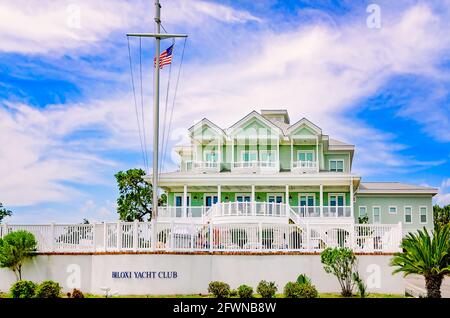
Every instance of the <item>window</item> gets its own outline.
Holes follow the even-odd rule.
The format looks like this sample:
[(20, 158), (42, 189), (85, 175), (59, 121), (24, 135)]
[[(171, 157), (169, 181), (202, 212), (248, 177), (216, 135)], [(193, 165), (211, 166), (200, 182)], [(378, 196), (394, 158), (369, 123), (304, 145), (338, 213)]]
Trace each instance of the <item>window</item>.
[(260, 160), (266, 162), (272, 162), (276, 160), (276, 151), (274, 150), (261, 150), (260, 153)]
[(207, 162), (217, 162), (217, 154), (213, 151), (205, 151), (204, 155), (206, 163)]
[(246, 162), (251, 161), (257, 161), (257, 152), (255, 151), (242, 151), (241, 153), (241, 157), (242, 161)]
[(404, 210), (404, 219), (405, 223), (412, 223), (412, 208), (410, 207), (405, 207)]
[(389, 209), (389, 214), (396, 214), (397, 212), (397, 207), (395, 206), (390, 206)]
[(297, 153), (297, 157), (298, 161), (314, 161), (314, 152), (312, 151), (300, 151)]
[(329, 205), (332, 206), (345, 206), (345, 198), (344, 194), (330, 194), (329, 197)]
[(359, 217), (362, 217), (360, 218), (367, 216), (367, 210), (365, 206), (360, 206), (359, 209)]
[(380, 223), (380, 216), (381, 218), (380, 211), (380, 207), (373, 207), (373, 223), (376, 224)]
[(420, 207), (420, 222), (423, 223), (427, 223), (427, 207)]
[(315, 198), (313, 194), (301, 194), (299, 199), (300, 205), (300, 206), (304, 206), (311, 207), (315, 206)]
[(343, 160), (330, 160), (329, 163), (329, 170), (333, 172), (343, 172), (344, 162)]

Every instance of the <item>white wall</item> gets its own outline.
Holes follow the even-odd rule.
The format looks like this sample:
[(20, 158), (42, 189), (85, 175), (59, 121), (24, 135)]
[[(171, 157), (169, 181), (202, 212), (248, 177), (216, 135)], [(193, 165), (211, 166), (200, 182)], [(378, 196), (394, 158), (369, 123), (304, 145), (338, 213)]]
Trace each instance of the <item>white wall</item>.
[[(287, 281), (294, 281), (301, 272), (307, 274), (320, 292), (340, 292), (340, 288), (336, 278), (332, 275), (325, 273), (319, 255), (193, 255), (156, 254), (113, 254), (108, 255), (55, 255), (47, 256), (41, 255), (34, 258), (25, 265), (23, 271), (23, 278), (39, 282), (48, 279), (58, 281), (66, 291), (76, 287), (83, 291), (102, 295), (101, 287), (108, 287), (122, 295), (155, 294), (186, 294), (207, 293), (208, 282), (215, 280), (224, 281), (230, 284), (231, 288), (235, 288), (244, 283), (256, 287), (260, 280), (276, 281), (280, 293)], [(359, 272), (369, 286), (369, 292), (378, 293), (404, 294), (405, 288), (405, 282), (401, 275), (391, 275), (393, 268), (389, 266), (390, 255), (364, 255), (358, 256)], [(157, 278), (126, 279), (112, 278), (112, 271), (126, 272), (133, 271), (177, 272), (177, 278), (171, 279)], [(0, 269), (0, 291), (6, 292), (15, 280), (13, 273), (7, 269)]]

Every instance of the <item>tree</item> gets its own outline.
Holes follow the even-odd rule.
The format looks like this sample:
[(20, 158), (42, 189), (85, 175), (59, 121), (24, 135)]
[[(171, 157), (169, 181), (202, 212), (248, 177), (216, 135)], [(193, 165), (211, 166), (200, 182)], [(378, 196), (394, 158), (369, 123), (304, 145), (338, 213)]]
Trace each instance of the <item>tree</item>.
[(353, 273), (356, 272), (357, 263), (356, 261), (356, 257), (352, 250), (348, 248), (326, 248), (321, 254), (321, 261), (324, 265), (324, 269), (327, 273), (335, 275), (337, 278), (341, 287), (341, 296), (348, 297), (352, 296), (353, 287), (354, 287)]
[(33, 234), (29, 232), (25, 231), (16, 231), (8, 234), (2, 238), (0, 238), (0, 267), (6, 267), (12, 269), (15, 275), (17, 280), (22, 280), (22, 267), (25, 260), (35, 255), (37, 244), (36, 240)]
[[(143, 178), (146, 172), (141, 169), (130, 169), (124, 172), (122, 170), (115, 175), (118, 185), (120, 195), (117, 201), (117, 210), (119, 214), (120, 220), (127, 221), (135, 221), (133, 220), (144, 221), (145, 216), (150, 222), (152, 215), (152, 202), (153, 190), (151, 185), (145, 182)], [(159, 205), (162, 205), (166, 203), (167, 199), (166, 195), (164, 193), (158, 200)]]
[(12, 211), (8, 210), (9, 209), (4, 208), (3, 204), (0, 201), (0, 224), (4, 218), (8, 216), (11, 216), (12, 215)]
[(441, 298), (440, 288), (444, 277), (450, 274), (450, 225), (445, 226), (436, 228), (431, 235), (425, 228), (414, 233), (409, 233), (403, 240), (401, 244), (403, 252), (395, 253), (390, 265), (398, 267), (393, 273), (403, 272), (405, 276), (412, 274), (424, 275), (428, 298)]
[(433, 208), (434, 226), (435, 228), (443, 226), (447, 224), (450, 224), (450, 205), (444, 206), (445, 207), (441, 207), (438, 205), (434, 205)]

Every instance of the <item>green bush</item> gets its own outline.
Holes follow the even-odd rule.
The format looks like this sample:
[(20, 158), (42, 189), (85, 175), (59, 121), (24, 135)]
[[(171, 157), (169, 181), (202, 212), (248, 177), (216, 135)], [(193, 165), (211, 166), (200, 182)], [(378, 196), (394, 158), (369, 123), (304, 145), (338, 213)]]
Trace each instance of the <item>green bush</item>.
[(348, 248), (332, 248), (328, 247), (321, 254), (321, 261), (324, 266), (325, 272), (331, 274), (335, 275), (338, 280), (342, 290), (341, 295), (345, 297), (349, 297), (352, 296), (353, 286), (354, 288), (354, 282), (352, 278), (353, 273), (357, 271), (357, 262), (356, 257), (352, 250)]
[(234, 289), (232, 290), (230, 290), (229, 295), (229, 297), (237, 297), (238, 295), (238, 291)]
[(253, 296), (253, 288), (247, 285), (244, 284), (238, 287), (238, 292), (239, 298), (252, 298)]
[(72, 293), (67, 293), (68, 298), (84, 298), (84, 294), (78, 289), (74, 288), (76, 289), (73, 289)]
[(276, 284), (273, 282), (268, 282), (264, 280), (260, 281), (257, 287), (257, 291), (261, 296), (263, 298), (274, 298), (275, 294), (276, 294), (277, 288)]
[(318, 297), (318, 293), (314, 285), (308, 284), (309, 283), (304, 284), (300, 284), (297, 282), (289, 282), (285, 285), (284, 290), (284, 294), (285, 298), (316, 298)]
[(27, 259), (32, 257), (36, 255), (35, 252), (37, 248), (37, 242), (33, 234), (29, 232), (25, 231), (15, 231), (6, 235), (2, 238), (0, 238), (0, 268), (9, 268), (13, 271), (16, 276), (17, 281), (22, 280), (22, 268), (24, 263)]
[(300, 274), (297, 279), (297, 283), (302, 284), (311, 284), (311, 280), (308, 276), (304, 274)]
[(366, 298), (368, 295), (367, 291), (367, 287), (363, 280), (360, 276), (358, 272), (354, 272), (352, 277), (358, 289), (358, 292), (360, 296), (360, 298)]
[(59, 283), (49, 280), (42, 282), (37, 288), (35, 292), (35, 297), (38, 298), (58, 298), (60, 297), (61, 287)]
[(11, 286), (10, 291), (12, 297), (15, 298), (31, 298), (34, 296), (36, 288), (36, 284), (34, 282), (25, 280), (19, 280)]
[(210, 282), (208, 288), (208, 292), (212, 294), (217, 298), (225, 298), (229, 297), (230, 291), (230, 287), (227, 283), (216, 281), (212, 281), (214, 282)]

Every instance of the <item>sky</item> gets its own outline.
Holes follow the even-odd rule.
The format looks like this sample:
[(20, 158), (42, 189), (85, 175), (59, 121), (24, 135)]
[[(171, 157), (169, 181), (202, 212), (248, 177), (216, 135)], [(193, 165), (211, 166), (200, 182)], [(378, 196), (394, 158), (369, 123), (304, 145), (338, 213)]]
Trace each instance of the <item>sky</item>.
[[(188, 127), (205, 116), (221, 127), (227, 128), (253, 110), (281, 108), (288, 109), (292, 122), (307, 117), (331, 137), (356, 145), (353, 172), (362, 176), (363, 181), (395, 181), (435, 187), (440, 189), (433, 202), (442, 205), (450, 202), (450, 0), (412, 1), (258, 0), (161, 0), (163, 27), (170, 33), (188, 33), (181, 69), (184, 41), (175, 42), (173, 68), (165, 67), (161, 75), (161, 127), (171, 126), (164, 163), (164, 172), (177, 169), (177, 159), (172, 146), (186, 142)], [(154, 32), (152, 0), (40, 0), (0, 1), (0, 201), (15, 213), (5, 222), (18, 223), (79, 222), (86, 218), (92, 221), (117, 220), (116, 201), (118, 194), (114, 174), (121, 170), (146, 167), (141, 144), (142, 138), (151, 166), (153, 73), (154, 44), (148, 39), (126, 38), (126, 32)], [(130, 72), (129, 51), (137, 101), (135, 105)], [(174, 100), (176, 80), (180, 69), (179, 86)], [(171, 81), (167, 102), (166, 98), (169, 73)], [(162, 43), (162, 50), (172, 44), (167, 40)]]

